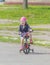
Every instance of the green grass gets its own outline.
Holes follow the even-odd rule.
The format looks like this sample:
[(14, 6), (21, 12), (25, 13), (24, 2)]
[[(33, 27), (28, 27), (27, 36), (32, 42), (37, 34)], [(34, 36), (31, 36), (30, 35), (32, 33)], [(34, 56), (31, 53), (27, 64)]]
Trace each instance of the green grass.
[(40, 43), (42, 44), (38, 43), (34, 43), (34, 45), (42, 46), (50, 48), (50, 44), (46, 44)]
[[(20, 44), (20, 38), (18, 37), (17, 39), (13, 39), (15, 38), (11, 36), (4, 37), (6, 36), (0, 36), (0, 42), (7, 42), (14, 43), (18, 44), (16, 43)], [(46, 45), (45, 42), (41, 42), (45, 40), (33, 39), (34, 44), (33, 42), (34, 46), (35, 45), (48, 47), (50, 48), (50, 44), (47, 43)]]
[(0, 36), (0, 42), (8, 42), (15, 43), (19, 43), (20, 42), (20, 38), (18, 39), (19, 38), (15, 39), (13, 38), (15, 37), (10, 36), (4, 37), (6, 36)]
[(50, 31), (50, 28), (31, 28), (35, 31)]
[(49, 47), (50, 49), (50, 41), (42, 40), (34, 38), (34, 45), (42, 46), (47, 47)]
[[(50, 6), (35, 6), (29, 5), (29, 8), (27, 9), (23, 9), (22, 6), (18, 5), (8, 5), (10, 6), (6, 5), (2, 5), (1, 7), (0, 5), (0, 19), (14, 19), (19, 20), (21, 18), (19, 17), (26, 16), (28, 20), (28, 22), (30, 25), (39, 24), (50, 24)], [(3, 8), (5, 7), (10, 7), (8, 8)]]
[(10, 23), (0, 24), (1, 27), (6, 26), (19, 26), (20, 25), (19, 22), (14, 22)]
[[(0, 30), (6, 30), (13, 31), (17, 31), (18, 32), (19, 27), (15, 27), (15, 25), (13, 29), (13, 27), (8, 27), (12, 24), (8, 25), (10, 24), (6, 25), (8, 24), (4, 24), (0, 26)], [(34, 32), (35, 31), (50, 31), (50, 28), (32, 28)]]
[[(28, 20), (28, 23), (31, 25), (46, 24), (50, 24), (50, 6), (35, 6), (29, 5), (29, 8), (27, 9), (23, 9), (21, 5), (0, 5), (0, 19), (7, 19), (18, 20), (21, 18), (19, 17), (26, 16)], [(1, 29), (6, 30), (8, 30), (15, 31), (13, 30), (18, 31), (18, 28), (10, 28), (7, 26), (19, 26), (19, 22), (11, 22), (13, 23), (0, 24), (0, 30), (3, 30)], [(16, 43), (20, 43), (20, 38), (16, 39), (13, 39), (15, 38), (10, 36), (4, 37), (5, 36), (0, 36), (0, 41), (3, 42), (7, 42)], [(34, 45), (45, 46), (50, 47), (50, 44), (46, 44), (40, 43), (44, 40), (34, 39)], [(33, 28), (33, 30), (46, 31), (50, 31), (50, 29), (48, 28)], [(41, 41), (39, 43), (35, 41)], [(8, 8), (5, 8), (6, 7)], [(4, 27), (5, 26), (7, 27)]]

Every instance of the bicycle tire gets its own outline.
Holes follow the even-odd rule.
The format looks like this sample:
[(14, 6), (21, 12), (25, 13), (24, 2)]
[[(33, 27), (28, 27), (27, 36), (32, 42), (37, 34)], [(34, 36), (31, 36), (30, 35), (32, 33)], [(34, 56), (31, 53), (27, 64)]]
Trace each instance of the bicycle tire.
[(23, 48), (23, 52), (26, 54), (29, 54), (30, 52), (30, 48), (26, 48), (24, 50)]

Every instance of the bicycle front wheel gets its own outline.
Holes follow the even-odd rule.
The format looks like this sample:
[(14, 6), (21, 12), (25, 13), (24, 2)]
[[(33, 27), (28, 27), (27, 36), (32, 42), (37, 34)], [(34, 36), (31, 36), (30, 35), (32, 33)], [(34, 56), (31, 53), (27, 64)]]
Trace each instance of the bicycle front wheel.
[(23, 48), (23, 52), (26, 54), (29, 54), (30, 50), (30, 48), (26, 48), (24, 50)]

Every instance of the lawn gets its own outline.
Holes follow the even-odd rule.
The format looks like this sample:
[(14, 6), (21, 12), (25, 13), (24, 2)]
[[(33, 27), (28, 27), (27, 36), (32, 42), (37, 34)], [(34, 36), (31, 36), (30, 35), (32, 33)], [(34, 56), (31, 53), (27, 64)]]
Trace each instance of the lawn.
[(15, 38), (11, 36), (0, 36), (0, 42), (5, 42), (16, 43), (20, 43), (20, 38), (18, 39), (19, 38)]
[[(29, 8), (28, 9), (23, 9), (21, 5), (0, 5), (0, 19), (10, 19), (10, 20), (18, 20), (19, 21), (20, 17), (25, 16), (27, 17), (27, 20), (31, 27), (31, 25), (33, 26), (33, 25), (39, 25), (39, 24), (41, 25), (41, 24), (50, 24), (50, 6), (37, 6), (37, 5), (36, 6), (33, 6), (33, 5), (29, 5)], [(18, 27), (15, 26), (19, 26), (19, 22), (9, 22), (10, 23), (0, 24), (0, 30), (18, 31)], [(11, 36), (8, 36), (6, 37), (6, 36), (0, 36), (0, 42), (2, 41), (2, 42), (20, 43), (20, 38), (15, 38)], [(47, 46), (50, 47), (50, 44), (45, 44), (45, 42), (44, 42), (44, 45), (43, 42), (42, 42), (43, 40), (42, 41), (40, 40), (39, 39), (37, 40), (37, 39), (33, 39), (34, 40), (34, 43), (35, 45), (42, 45), (42, 46)], [(32, 28), (33, 30), (40, 30), (40, 31), (44, 31), (45, 30), (45, 31), (50, 31), (50, 29), (47, 28)], [(12, 27), (9, 27), (9, 26), (12, 26)], [(13, 28), (13, 27), (15, 27)], [(38, 41), (39, 41), (39, 42)], [(50, 42), (50, 41), (49, 41)], [(41, 42), (42, 42), (42, 43)]]
[(28, 20), (28, 22), (30, 25), (39, 24), (50, 24), (50, 6), (35, 6), (29, 5), (29, 8), (27, 9), (23, 9), (21, 5), (8, 5), (10, 6), (6, 5), (0, 5), (0, 19), (12, 19), (19, 20), (21, 18), (19, 17), (26, 16)]
[[(20, 38), (18, 37), (19, 38), (15, 38), (11, 36), (6, 36), (8, 37), (4, 36), (0, 36), (0, 42), (8, 42), (14, 44), (12, 43), (18, 44), (16, 43), (20, 44)], [(50, 48), (50, 41), (46, 41), (38, 39), (33, 39), (33, 45), (43, 46), (48, 47)]]

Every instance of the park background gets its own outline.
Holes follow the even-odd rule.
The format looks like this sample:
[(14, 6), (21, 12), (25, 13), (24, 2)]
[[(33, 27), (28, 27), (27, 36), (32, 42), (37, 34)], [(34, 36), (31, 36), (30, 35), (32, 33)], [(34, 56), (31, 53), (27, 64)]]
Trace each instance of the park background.
[[(28, 4), (28, 6), (25, 5), (27, 4), (22, 2), (24, 1), (25, 3), (26, 0), (15, 0), (17, 1), (13, 0), (0, 0), (0, 65), (50, 65), (50, 0), (27, 0), (30, 1)], [(18, 30), (20, 23), (20, 19), (23, 15), (24, 16), (27, 18), (28, 25), (29, 24), (33, 30), (32, 34), (33, 38), (33, 44), (29, 47), (35, 51), (32, 53), (31, 50), (29, 54), (25, 54), (22, 52), (20, 53), (19, 51), (21, 47), (20, 40), (20, 38), (18, 34)], [(18, 1), (20, 2), (17, 2)]]
[(48, 47), (50, 46), (50, 0), (28, 0), (28, 8), (24, 9), (23, 6), (23, 0), (0, 0), (0, 41), (2, 42), (6, 42), (17, 43), (15, 44), (20, 43), (20, 42), (19, 38), (20, 40), (18, 33), (18, 28), (20, 24), (19, 19), (20, 21), (20, 17), (25, 16), (27, 19), (28, 23), (32, 28), (34, 31), (32, 34), (33, 34), (33, 40), (35, 45), (49, 46)]

